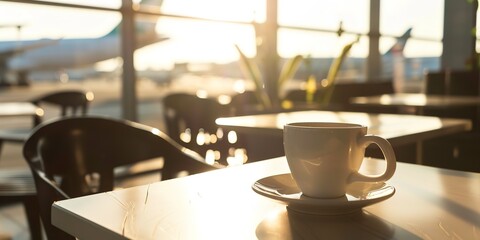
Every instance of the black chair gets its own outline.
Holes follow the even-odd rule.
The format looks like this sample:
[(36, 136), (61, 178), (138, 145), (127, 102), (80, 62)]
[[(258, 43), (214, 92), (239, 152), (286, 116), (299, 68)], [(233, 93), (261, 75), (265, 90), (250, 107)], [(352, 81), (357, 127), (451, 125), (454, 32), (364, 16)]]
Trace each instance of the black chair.
[[(173, 93), (164, 97), (162, 101), (164, 108), (165, 121), (168, 135), (181, 144), (186, 147), (197, 152), (202, 156), (206, 156), (209, 161), (213, 160), (225, 165), (227, 165), (226, 159), (231, 156), (234, 148), (240, 148), (239, 141), (230, 143), (227, 138), (228, 133), (223, 131), (223, 129), (218, 127), (215, 122), (217, 118), (231, 115), (231, 111), (230, 106), (221, 104), (214, 99), (205, 98), (201, 98), (189, 93)], [(214, 159), (209, 158), (214, 155)]]
[(93, 93), (88, 91), (76, 90), (62, 90), (57, 92), (48, 93), (39, 97), (32, 99), (31, 102), (38, 106), (42, 106), (51, 105), (56, 107), (60, 109), (60, 116), (86, 115), (90, 104), (94, 97)]
[[(326, 93), (325, 89), (320, 89), (315, 92), (313, 98), (314, 107), (316, 103), (318, 107), (324, 110), (343, 111), (368, 112), (375, 113), (395, 113), (399, 110), (393, 108), (383, 107), (363, 106), (351, 104), (349, 100), (353, 97), (364, 96), (370, 96), (393, 93), (394, 91), (392, 80), (386, 79), (378, 80), (366, 82), (359, 82), (339, 83), (334, 85), (329, 100), (328, 98), (328, 103), (318, 104), (318, 101), (320, 101)], [(306, 101), (307, 95), (305, 90), (296, 89), (288, 91), (284, 99), (292, 102), (294, 106), (297, 105), (303, 105)]]
[[(479, 71), (463, 70), (444, 70), (446, 71), (428, 72), (425, 74), (426, 88), (425, 93), (435, 95), (462, 96), (479, 96)], [(428, 115), (449, 118), (464, 118), (472, 120), (474, 130), (479, 130), (478, 117), (478, 112), (479, 110), (477, 106), (460, 106), (455, 108), (449, 107), (444, 108), (436, 107), (424, 108), (423, 113), (424, 115)]]
[[(473, 127), (472, 131), (424, 141), (423, 146), (423, 157), (426, 165), (465, 171), (471, 171), (480, 172), (480, 165), (476, 156), (480, 155), (480, 149), (478, 144), (480, 140), (478, 112), (480, 109), (476, 106), (464, 106), (452, 108), (425, 108), (422, 114), (448, 118), (462, 118), (471, 120)], [(435, 72), (428, 72), (425, 74), (426, 88), (426, 94), (460, 96), (479, 96), (479, 71), (463, 70), (443, 70)]]
[(425, 73), (426, 88), (425, 93), (428, 94), (438, 95), (469, 96), (479, 96), (479, 71), (463, 70), (445, 70), (447, 71), (429, 72)]
[[(17, 170), (13, 171), (9, 169), (0, 169), (0, 202), (5, 203), (22, 202), (24, 206), (30, 231), (31, 239), (41, 239), (41, 228), (36, 201), (36, 190), (32, 175), (30, 170), (26, 169)], [(51, 107), (52, 110), (58, 109), (60, 116), (75, 115), (86, 115), (90, 103), (93, 99), (93, 93), (79, 90), (64, 90), (45, 94), (31, 100), (33, 104), (43, 107)], [(10, 129), (0, 130), (0, 150), (4, 142), (10, 142), (23, 144), (32, 128), (20, 128), (18, 129)], [(34, 124), (37, 125), (41, 122), (42, 118), (36, 118)]]
[(230, 114), (234, 116), (245, 115), (257, 114), (266, 112), (266, 109), (264, 109), (254, 91), (245, 91), (245, 92), (237, 94), (232, 96), (231, 101), (229, 104), (230, 108)]
[[(49, 239), (58, 239), (57, 230), (50, 223), (50, 209), (52, 202), (60, 198), (81, 196), (99, 192), (111, 191), (114, 187), (114, 169), (143, 161), (163, 157), (163, 166), (159, 172), (162, 180), (169, 179), (184, 175), (186, 171), (189, 175), (219, 168), (216, 166), (207, 164), (202, 157), (193, 151), (183, 147), (162, 132), (157, 129), (133, 122), (101, 117), (66, 117), (43, 123), (36, 127), (25, 143), (23, 153), (34, 175), (39, 203), (41, 218), (45, 227), (46, 233)], [(64, 193), (52, 189), (50, 182)]]
[(446, 88), (446, 74), (443, 70), (439, 72), (426, 72), (425, 75), (425, 92), (426, 94), (437, 95), (445, 95), (447, 91)]

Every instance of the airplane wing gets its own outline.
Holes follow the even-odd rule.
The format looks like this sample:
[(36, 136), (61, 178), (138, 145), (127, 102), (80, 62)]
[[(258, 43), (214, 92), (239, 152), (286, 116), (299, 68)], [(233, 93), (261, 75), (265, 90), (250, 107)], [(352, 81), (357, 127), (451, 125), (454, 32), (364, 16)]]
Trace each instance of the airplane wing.
[(20, 54), (27, 51), (52, 45), (57, 44), (60, 39), (44, 39), (37, 41), (33, 42), (30, 44), (19, 44), (19, 45), (9, 49), (1, 50), (0, 51), (0, 60), (9, 58), (18, 54)]

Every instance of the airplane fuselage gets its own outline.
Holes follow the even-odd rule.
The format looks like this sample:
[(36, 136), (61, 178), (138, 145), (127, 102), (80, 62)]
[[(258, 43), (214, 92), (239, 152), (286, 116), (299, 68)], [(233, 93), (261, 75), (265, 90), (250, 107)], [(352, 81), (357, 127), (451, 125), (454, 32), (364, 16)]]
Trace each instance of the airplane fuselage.
[[(9, 58), (6, 64), (7, 68), (11, 71), (15, 71), (54, 70), (85, 66), (97, 62), (113, 58), (120, 56), (120, 38), (116, 36), (104, 36), (104, 37), (92, 39), (68, 39), (52, 40), (58, 42), (39, 48), (23, 52)], [(143, 38), (138, 40), (137, 48), (139, 48), (163, 39), (156, 35), (148, 38)], [(0, 42), (0, 49), (18, 46), (19, 42), (11, 41), (9, 42)], [(35, 41), (22, 41), (21, 44), (26, 45), (33, 43)]]

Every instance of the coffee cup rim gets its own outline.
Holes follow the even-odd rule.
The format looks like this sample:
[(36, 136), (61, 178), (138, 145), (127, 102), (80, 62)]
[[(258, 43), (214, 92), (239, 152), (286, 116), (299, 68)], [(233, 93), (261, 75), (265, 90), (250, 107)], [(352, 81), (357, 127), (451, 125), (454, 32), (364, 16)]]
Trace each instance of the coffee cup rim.
[(317, 128), (315, 129), (322, 128), (337, 128), (341, 129), (350, 128), (363, 128), (367, 126), (359, 124), (353, 123), (349, 123), (329, 122), (291, 122), (293, 123), (289, 123), (285, 124), (285, 127), (302, 128)]

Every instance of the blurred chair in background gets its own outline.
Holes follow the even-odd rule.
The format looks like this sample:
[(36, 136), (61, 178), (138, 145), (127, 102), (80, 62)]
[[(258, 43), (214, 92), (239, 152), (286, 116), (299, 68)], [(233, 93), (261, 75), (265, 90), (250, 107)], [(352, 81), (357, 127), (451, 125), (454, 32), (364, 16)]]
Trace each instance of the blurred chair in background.
[(446, 71), (428, 72), (425, 73), (425, 79), (426, 85), (425, 92), (426, 94), (441, 95), (466, 96), (479, 96), (479, 71), (465, 70), (444, 70)]
[(64, 234), (50, 224), (50, 208), (52, 203), (57, 200), (113, 190), (115, 186), (115, 179), (114, 170), (119, 167), (126, 166), (157, 158), (162, 158), (163, 166), (157, 170), (161, 180), (217, 169), (214, 165), (207, 164), (203, 158), (193, 151), (183, 147), (158, 129), (132, 122), (100, 117), (68, 117), (46, 122), (36, 127), (24, 145), (23, 153), (34, 175), (42, 220), (49, 239), (56, 239)]
[(59, 116), (65, 116), (86, 115), (90, 104), (93, 100), (94, 96), (93, 92), (88, 91), (76, 90), (63, 90), (50, 93), (31, 100), (31, 102), (41, 107), (46, 105), (50, 105), (54, 106), (60, 110)]
[[(381, 80), (363, 82), (339, 83), (334, 85), (328, 103), (324, 104), (319, 102), (322, 97), (327, 92), (323, 89), (317, 89), (314, 94), (312, 104), (320, 109), (318, 110), (337, 111), (344, 111), (389, 113), (395, 113), (398, 111), (393, 108), (355, 105), (350, 103), (350, 99), (353, 97), (364, 96), (370, 96), (394, 93), (393, 83), (392, 80), (387, 80), (383, 79)], [(306, 91), (298, 89), (288, 91), (284, 99), (292, 102), (293, 106), (298, 105), (305, 105), (307, 96)]]
[[(480, 111), (479, 106), (462, 106), (453, 108), (434, 108), (424, 109), (423, 114), (448, 118), (459, 118), (470, 119), (472, 122), (473, 130), (466, 133), (456, 134), (452, 136), (429, 140), (424, 143), (423, 159), (425, 159), (427, 165), (459, 170), (480, 172), (480, 163), (477, 156), (480, 156), (480, 148), (478, 144), (480, 141), (480, 121), (479, 117)], [(425, 79), (426, 83), (425, 90), (426, 94), (450, 96), (479, 96), (479, 88), (480, 76), (478, 70), (446, 70), (435, 72), (425, 72)]]
[(218, 162), (224, 165), (232, 164), (235, 161), (244, 163), (245, 149), (243, 149), (237, 134), (233, 131), (225, 132), (214, 123), (217, 118), (231, 115), (231, 110), (230, 106), (221, 104), (215, 99), (205, 98), (201, 98), (193, 94), (185, 93), (171, 93), (163, 98), (162, 102), (164, 107), (165, 122), (168, 135), (181, 144), (205, 157), (209, 163)]
[(231, 101), (229, 104), (232, 117), (233, 116), (246, 115), (262, 113), (262, 107), (254, 91), (245, 91), (245, 92), (237, 94), (232, 96)]

